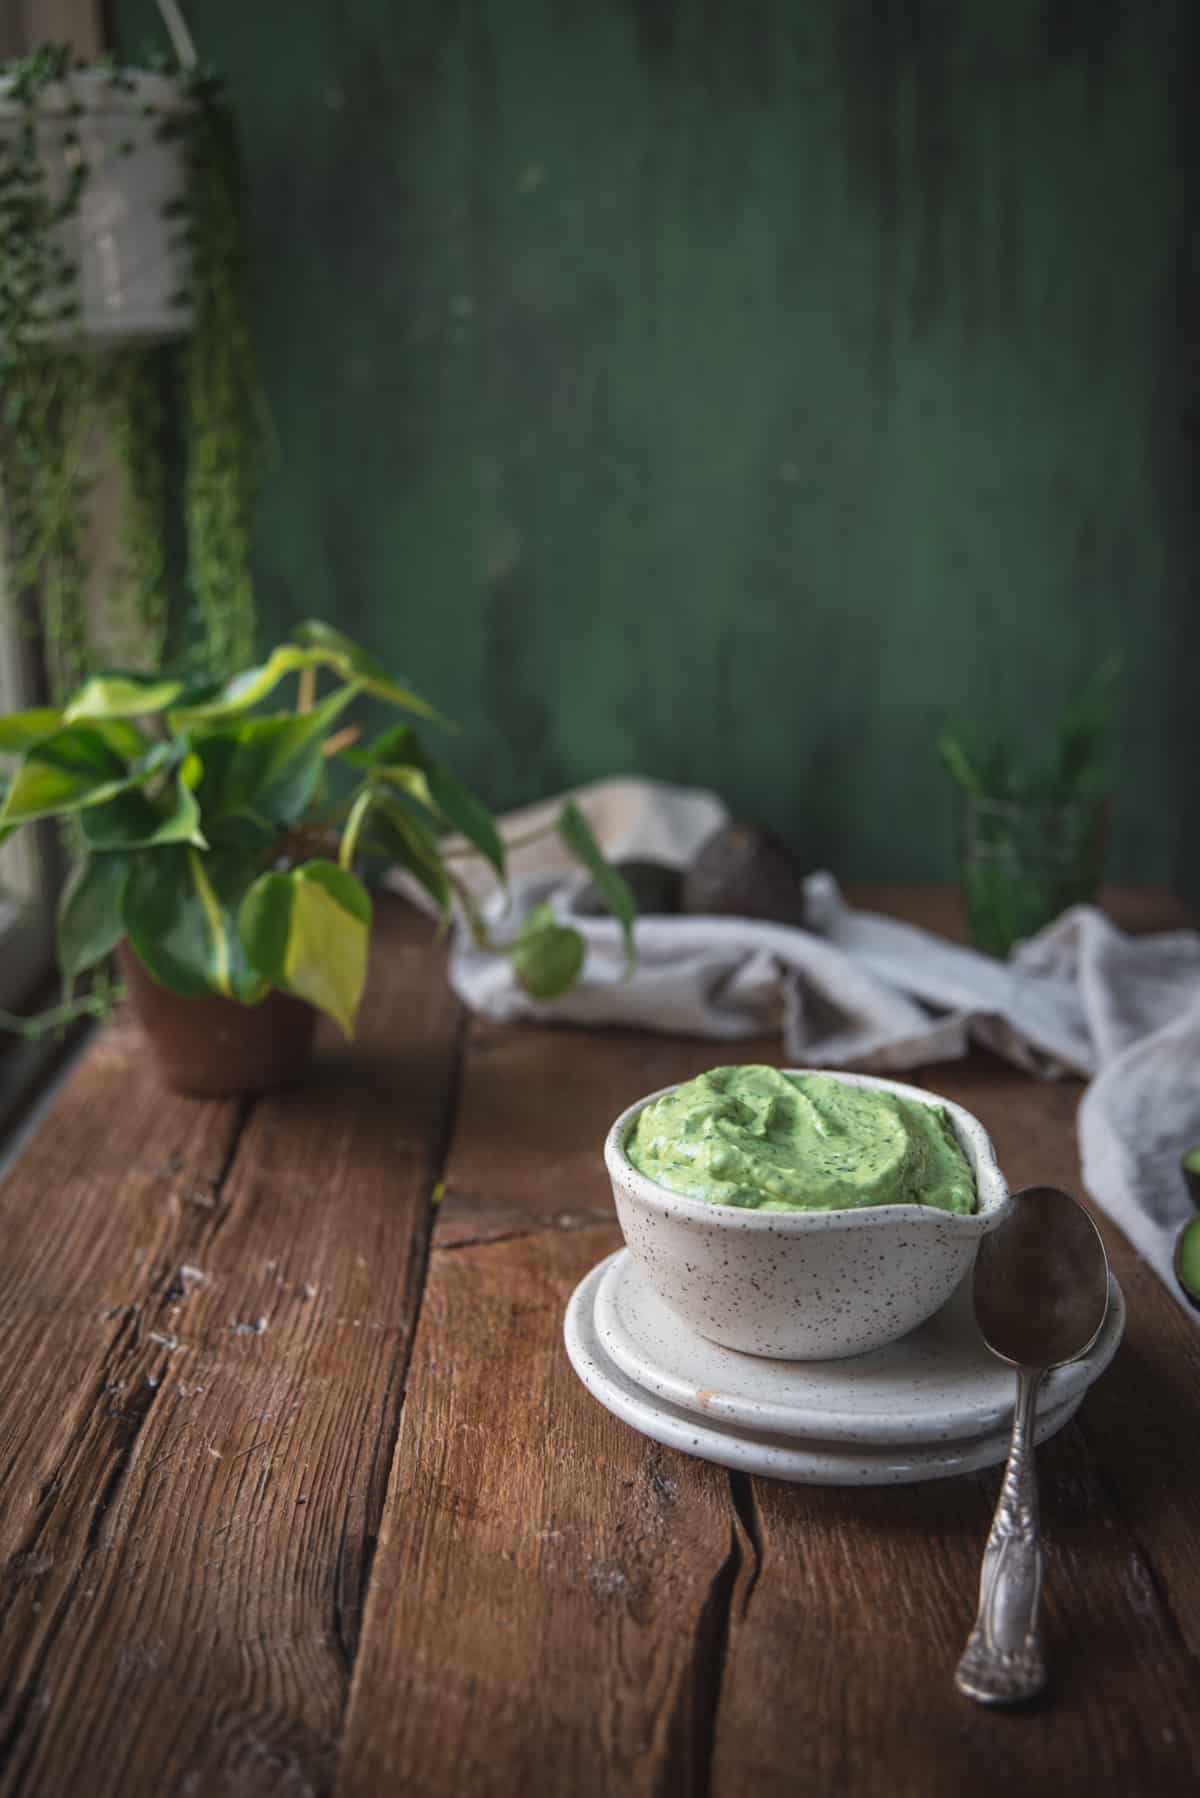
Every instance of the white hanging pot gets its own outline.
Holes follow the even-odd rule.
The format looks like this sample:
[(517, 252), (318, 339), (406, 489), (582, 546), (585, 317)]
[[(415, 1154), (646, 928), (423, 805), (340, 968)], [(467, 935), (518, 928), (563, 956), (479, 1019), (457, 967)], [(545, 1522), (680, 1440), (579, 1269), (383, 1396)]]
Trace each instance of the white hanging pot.
[(184, 136), (162, 132), (164, 123), (189, 113), (193, 107), (175, 78), (147, 72), (78, 70), (43, 88), (31, 102), (14, 94), (12, 78), (0, 77), (0, 135), (11, 148), (31, 126), (37, 171), (46, 199), (58, 206), (69, 192), (75, 170), (84, 169), (76, 204), (49, 229), (50, 251), (67, 276), (33, 295), (30, 312), (30, 333), (43, 343), (84, 342), (96, 348), (117, 348), (164, 341), (186, 335), (191, 326), (190, 255), (184, 236), (187, 171)]

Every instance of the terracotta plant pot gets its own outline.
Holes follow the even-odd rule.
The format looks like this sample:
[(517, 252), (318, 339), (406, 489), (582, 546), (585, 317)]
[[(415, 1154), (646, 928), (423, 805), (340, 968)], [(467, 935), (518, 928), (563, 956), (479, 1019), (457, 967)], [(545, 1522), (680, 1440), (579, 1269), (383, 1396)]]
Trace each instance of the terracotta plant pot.
[(261, 1093), (295, 1083), (303, 1075), (311, 1050), (318, 1013), (309, 1005), (276, 991), (254, 1007), (217, 996), (185, 997), (158, 985), (128, 943), (120, 944), (116, 957), (133, 1009), (153, 1047), (165, 1083), (178, 1092), (208, 1096), (228, 1096)]

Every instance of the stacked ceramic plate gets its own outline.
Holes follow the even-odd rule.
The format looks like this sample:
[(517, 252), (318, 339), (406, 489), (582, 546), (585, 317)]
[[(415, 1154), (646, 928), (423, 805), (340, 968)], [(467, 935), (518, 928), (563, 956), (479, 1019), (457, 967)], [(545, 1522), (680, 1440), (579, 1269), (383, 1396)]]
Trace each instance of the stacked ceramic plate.
[[(589, 1272), (572, 1297), (564, 1326), (571, 1363), (586, 1387), (609, 1411), (656, 1442), (735, 1469), (795, 1482), (836, 1485), (904, 1483), (966, 1472), (1003, 1462), (1008, 1450), (1015, 1382), (1012, 1370), (987, 1351), (973, 1318), (969, 1278), (931, 1319), (891, 1346), (841, 1360), (783, 1362), (724, 1348), (703, 1337), (657, 1296), (624, 1248)], [(1088, 1388), (1110, 1363), (1122, 1336), (1125, 1308), (1119, 1285), (1111, 1278), (1108, 1314), (1100, 1336), (1085, 1357), (1046, 1376), (1039, 1397), (1037, 1441), (1045, 1440), (1072, 1418)]]

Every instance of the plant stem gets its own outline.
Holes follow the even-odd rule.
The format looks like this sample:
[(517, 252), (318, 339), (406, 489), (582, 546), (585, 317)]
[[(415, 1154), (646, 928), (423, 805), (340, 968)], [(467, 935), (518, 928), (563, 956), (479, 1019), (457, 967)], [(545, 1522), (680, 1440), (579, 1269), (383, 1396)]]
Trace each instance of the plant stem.
[(328, 758), (339, 753), (353, 744), (362, 735), (362, 726), (357, 724), (347, 726), (341, 731), (336, 733), (327, 740), (323, 747), (323, 755)]
[[(539, 841), (557, 831), (558, 819), (511, 837), (502, 837), (506, 853), (518, 851)], [(471, 843), (442, 849), (444, 860), (462, 860), (480, 857), (480, 852)]]
[(359, 836), (366, 817), (375, 799), (375, 793), (369, 788), (365, 788), (358, 796), (352, 806), (343, 831), (339, 851), (339, 865), (348, 872), (352, 869)]
[(484, 950), (493, 950), (495, 946), (470, 888), (449, 867), (445, 872), (466, 917), (474, 941), (477, 947)]
[(105, 1017), (114, 1004), (125, 998), (124, 985), (106, 987), (103, 991), (80, 996), (32, 1017), (26, 1017), (0, 1010), (0, 1028), (30, 1039), (36, 1038), (55, 1028), (88, 1017)]
[(312, 667), (306, 667), (299, 672), (298, 683), (297, 710), (302, 714), (312, 711), (315, 700), (316, 669)]

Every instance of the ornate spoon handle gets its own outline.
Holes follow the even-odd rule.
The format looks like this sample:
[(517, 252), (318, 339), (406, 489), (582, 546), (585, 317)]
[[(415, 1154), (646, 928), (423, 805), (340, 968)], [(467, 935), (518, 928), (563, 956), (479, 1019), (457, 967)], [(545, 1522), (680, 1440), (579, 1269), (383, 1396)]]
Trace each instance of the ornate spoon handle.
[(1019, 1372), (1011, 1447), (997, 1506), (982, 1563), (979, 1606), (976, 1620), (956, 1672), (956, 1686), (961, 1692), (984, 1704), (1017, 1703), (1040, 1692), (1046, 1681), (1038, 1624), (1038, 1609), (1043, 1570), (1038, 1534), (1038, 1505), (1033, 1439), (1036, 1397), (1043, 1370), (1022, 1368)]

